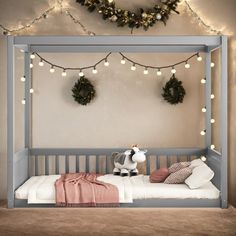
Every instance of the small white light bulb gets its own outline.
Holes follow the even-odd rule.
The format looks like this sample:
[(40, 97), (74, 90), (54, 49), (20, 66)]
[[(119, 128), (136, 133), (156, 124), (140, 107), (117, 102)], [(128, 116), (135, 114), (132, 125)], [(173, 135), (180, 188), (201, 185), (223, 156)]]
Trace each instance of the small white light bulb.
[(211, 62), (211, 67), (213, 68), (215, 66), (214, 62)]
[(206, 111), (206, 107), (203, 107), (202, 110), (203, 113), (207, 112)]
[(131, 67), (131, 70), (134, 71), (136, 70), (136, 67), (134, 63)]
[(211, 122), (212, 124), (215, 123), (215, 119), (211, 119)]
[(211, 94), (211, 99), (214, 99), (215, 97), (215, 95), (213, 94)]
[(32, 87), (30, 90), (31, 95), (33, 92), (34, 94), (34, 89)]
[(108, 67), (109, 66), (109, 62), (106, 60), (105, 59), (104, 66)]
[(176, 73), (176, 69), (173, 67), (172, 66), (171, 73), (174, 74)]
[(211, 149), (215, 149), (215, 145), (213, 143), (210, 147)]
[(44, 63), (42, 59), (41, 59), (39, 63), (39, 67), (40, 65), (41, 67), (44, 66)]
[(80, 70), (79, 75), (80, 77), (84, 76), (84, 74), (82, 70)]
[(147, 67), (146, 67), (143, 72), (144, 75), (147, 75), (149, 73)]
[(124, 58), (121, 59), (121, 64), (123, 64), (123, 66), (126, 62)]
[(190, 68), (190, 64), (187, 62), (186, 61), (185, 68), (188, 69)]
[(206, 161), (206, 157), (205, 156), (201, 156), (200, 160), (201, 159), (204, 163)]
[(24, 50), (22, 49), (20, 49), (20, 52), (24, 53)]
[(199, 62), (202, 61), (202, 57), (198, 54), (197, 59)]
[(22, 99), (21, 103), (22, 103), (24, 106), (26, 102), (25, 99)]
[(25, 76), (22, 76), (21, 79), (22, 82), (25, 82), (26, 79)]
[(35, 59), (35, 54), (33, 52), (30, 56), (31, 59)]
[(55, 72), (55, 68), (52, 66), (51, 65), (50, 72), (50, 73), (54, 73)]
[(30, 63), (30, 67), (32, 70), (33, 66), (33, 63)]
[(203, 136), (204, 136), (206, 132), (207, 131), (203, 130), (199, 133)]
[(64, 77), (67, 75), (66, 70), (63, 70), (62, 75)]
[(161, 76), (162, 74), (161, 70), (159, 69), (158, 68), (157, 75), (157, 76)]
[(95, 66), (92, 71), (93, 74), (97, 74), (98, 71), (97, 70)]
[(204, 78), (205, 79), (201, 79), (201, 83), (204, 84), (206, 83), (206, 79)]
[(112, 0), (108, 0), (109, 3), (112, 3), (114, 1)]

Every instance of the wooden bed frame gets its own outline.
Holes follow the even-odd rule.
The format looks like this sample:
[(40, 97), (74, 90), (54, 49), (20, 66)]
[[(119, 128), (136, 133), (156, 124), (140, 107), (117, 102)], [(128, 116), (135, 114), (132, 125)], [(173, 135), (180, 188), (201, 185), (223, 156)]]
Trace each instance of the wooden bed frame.
[[(204, 52), (206, 56), (205, 70), (206, 74), (205, 99), (207, 111), (205, 117), (206, 134), (205, 137), (205, 148), (148, 148), (148, 157), (146, 163), (146, 173), (150, 174), (150, 162), (151, 158), (155, 158), (156, 168), (160, 167), (160, 162), (161, 158), (166, 158), (167, 167), (174, 162), (179, 161), (184, 157), (189, 160), (203, 155), (207, 157), (207, 163), (215, 174), (213, 181), (214, 185), (220, 190), (220, 199), (163, 199), (135, 200), (133, 204), (122, 204), (121, 207), (218, 207), (227, 208), (228, 203), (227, 196), (227, 36), (15, 36), (8, 36), (8, 85), (7, 89), (8, 109), (8, 142), (8, 208), (19, 207), (50, 207), (55, 205), (49, 204), (40, 204), (28, 205), (26, 200), (18, 200), (14, 198), (14, 192), (21, 185), (32, 175), (39, 175), (38, 161), (44, 159), (44, 174), (50, 174), (50, 160), (53, 160), (55, 164), (54, 173), (59, 173), (60, 164), (59, 157), (65, 159), (65, 172), (69, 172), (70, 170), (72, 156), (74, 156), (74, 166), (76, 171), (80, 170), (79, 164), (81, 156), (85, 156), (85, 168), (86, 172), (93, 171), (100, 172), (100, 158), (105, 158), (105, 169), (104, 173), (111, 173), (110, 157), (112, 152), (117, 151), (124, 151), (124, 148), (116, 149), (107, 148), (97, 149), (90, 148), (88, 149), (78, 148), (74, 149), (62, 148), (58, 149), (52, 148), (47, 149), (43, 148), (33, 148), (31, 142), (31, 99), (29, 91), (31, 87), (30, 53), (33, 52), (140, 52), (165, 52), (169, 53), (198, 52)], [(24, 50), (25, 92), (25, 144), (23, 149), (19, 152), (15, 152), (14, 147), (15, 137), (14, 118), (14, 54), (15, 46)], [(221, 110), (220, 120), (221, 145), (221, 149), (220, 153), (210, 149), (212, 132), (211, 127), (211, 51), (221, 48), (221, 98), (220, 102)], [(95, 167), (91, 167), (90, 161), (93, 157), (95, 161)]]

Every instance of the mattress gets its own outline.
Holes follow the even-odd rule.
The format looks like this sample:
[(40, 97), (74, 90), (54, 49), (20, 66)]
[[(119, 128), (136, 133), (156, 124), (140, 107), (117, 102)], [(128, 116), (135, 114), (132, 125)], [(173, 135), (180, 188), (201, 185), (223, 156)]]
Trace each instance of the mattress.
[[(164, 198), (172, 198), (185, 199), (189, 198), (202, 199), (219, 199), (220, 191), (210, 182), (200, 188), (196, 189), (191, 189), (185, 184), (175, 184), (153, 183), (149, 183), (149, 176), (145, 175), (141, 175), (130, 177), (125, 177), (115, 176), (111, 174), (108, 174), (98, 177), (98, 180), (115, 185), (118, 189), (119, 193), (119, 203), (132, 203), (134, 199), (141, 199)], [(60, 178), (60, 175), (51, 175), (45, 176), (34, 176), (29, 179), (21, 186), (15, 191), (15, 199), (27, 199), (29, 204), (36, 204), (38, 203), (51, 204), (55, 203), (55, 189), (54, 184), (57, 179)]]

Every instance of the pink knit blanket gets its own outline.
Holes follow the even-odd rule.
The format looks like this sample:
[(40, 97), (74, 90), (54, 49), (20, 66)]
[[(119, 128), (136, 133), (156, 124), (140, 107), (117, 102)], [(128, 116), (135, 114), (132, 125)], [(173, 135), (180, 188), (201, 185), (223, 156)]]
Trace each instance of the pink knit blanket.
[(62, 206), (77, 207), (75, 206), (82, 207), (80, 206), (89, 207), (94, 206), (100, 207), (98, 206), (110, 207), (119, 206), (119, 193), (117, 187), (111, 184), (102, 182), (97, 180), (98, 174), (92, 173), (71, 173), (69, 174), (64, 174), (55, 182), (56, 196), (56, 206)]

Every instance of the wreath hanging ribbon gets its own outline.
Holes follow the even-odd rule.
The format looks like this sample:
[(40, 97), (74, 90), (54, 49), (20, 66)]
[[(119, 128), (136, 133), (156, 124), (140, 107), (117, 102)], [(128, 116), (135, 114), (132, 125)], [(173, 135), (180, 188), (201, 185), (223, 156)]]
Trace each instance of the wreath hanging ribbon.
[(86, 6), (89, 12), (93, 12), (95, 10), (101, 15), (104, 20), (108, 19), (112, 22), (116, 22), (118, 27), (123, 27), (126, 25), (132, 29), (142, 27), (147, 30), (157, 22), (162, 21), (166, 26), (166, 23), (169, 18), (172, 10), (178, 14), (180, 13), (176, 10), (180, 0), (161, 0), (160, 3), (149, 9), (145, 10), (141, 8), (139, 13), (126, 10), (116, 7), (114, 0), (75, 0), (83, 6)]
[(186, 93), (184, 88), (182, 85), (182, 81), (180, 81), (176, 78), (174, 74), (173, 74), (169, 81), (166, 84), (163, 88), (163, 93), (162, 95), (164, 99), (165, 100), (169, 103), (173, 105), (175, 105), (179, 103), (182, 103), (185, 95)]
[(86, 105), (91, 102), (91, 101), (95, 96), (96, 93), (94, 87), (88, 79), (83, 76), (84, 77), (80, 77), (72, 89), (72, 95), (75, 101), (82, 105)]

